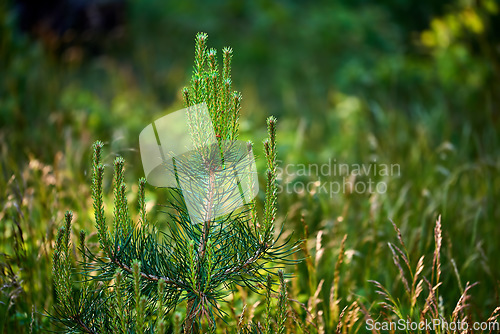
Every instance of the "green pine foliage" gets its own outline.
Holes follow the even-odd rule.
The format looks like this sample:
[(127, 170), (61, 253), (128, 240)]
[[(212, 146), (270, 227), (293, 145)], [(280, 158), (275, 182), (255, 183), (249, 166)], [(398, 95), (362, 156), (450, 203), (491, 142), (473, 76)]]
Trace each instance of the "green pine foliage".
[[(281, 233), (275, 233), (277, 196), (276, 173), (276, 118), (270, 117), (267, 121), (269, 138), (263, 143), (267, 164), (267, 182), (263, 218), (258, 220), (256, 206), (252, 201), (233, 213), (197, 224), (192, 224), (180, 190), (170, 189), (167, 229), (159, 232), (147, 218), (145, 197), (146, 179), (140, 178), (138, 190), (139, 218), (134, 222), (128, 206), (126, 185), (124, 180), (125, 162), (121, 156), (115, 159), (113, 184), (114, 204), (112, 224), (106, 222), (109, 218), (105, 212), (103, 182), (106, 169), (101, 160), (104, 143), (96, 142), (93, 147), (92, 172), (92, 196), (100, 251), (92, 251), (87, 245), (85, 232), (80, 233), (79, 254), (77, 269), (73, 271), (71, 238), (72, 214), (68, 211), (64, 226), (60, 228), (53, 260), (53, 268), (57, 299), (57, 303), (51, 317), (66, 333), (165, 333), (169, 332), (200, 333), (205, 328), (214, 333), (224, 315), (223, 301), (238, 285), (266, 295), (266, 325), (252, 324), (238, 326), (237, 333), (272, 333), (275, 322), (280, 333), (284, 333), (288, 304), (284, 272), (275, 270), (290, 262), (290, 255), (299, 249), (297, 244), (290, 244), (288, 240), (279, 241)], [(207, 35), (202, 33), (196, 35), (195, 63), (191, 83), (183, 92), (186, 106), (206, 102), (219, 143), (236, 141), (238, 134), (238, 122), (241, 105), (241, 93), (232, 91), (231, 78), (232, 49), (224, 47), (222, 66), (219, 70), (215, 49), (206, 49)], [(281, 286), (279, 296), (277, 321), (271, 321), (272, 275), (278, 275)], [(231, 149), (231, 145), (221, 145), (221, 150)], [(207, 186), (209, 196), (213, 189)]]

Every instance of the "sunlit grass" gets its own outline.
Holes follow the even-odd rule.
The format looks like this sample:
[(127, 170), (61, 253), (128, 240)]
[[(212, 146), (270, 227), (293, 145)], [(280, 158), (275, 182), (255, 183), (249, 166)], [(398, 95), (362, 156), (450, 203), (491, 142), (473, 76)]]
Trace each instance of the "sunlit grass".
[[(265, 32), (258, 25), (248, 34), (257, 36), (247, 44), (235, 45), (235, 82), (243, 82), (242, 138), (260, 142), (266, 134), (261, 120), (271, 113), (281, 114), (278, 131), (278, 158), (283, 169), (288, 164), (325, 164), (330, 159), (349, 164), (400, 164), (401, 174), (376, 178), (388, 184), (386, 193), (321, 193), (317, 190), (279, 195), (279, 222), (285, 225), (285, 236), (293, 233), (293, 239), (305, 238), (302, 263), (287, 270), (295, 275), (289, 282), (290, 317), (310, 332), (364, 332), (366, 318), (394, 319), (394, 313), (417, 319), (430, 302), (438, 305), (438, 315), (450, 319), (466, 311), (470, 319), (486, 321), (499, 304), (500, 267), (498, 262), (500, 206), (500, 143), (498, 118), (492, 116), (496, 101), (490, 90), (484, 65), (463, 50), (463, 45), (440, 51), (437, 59), (423, 59), (404, 54), (374, 56), (363, 49), (371, 34), (360, 27), (352, 36), (359, 37), (350, 49), (324, 52), (322, 40), (302, 40), (304, 44), (295, 57), (286, 45), (272, 45), (268, 51), (259, 43)], [(153, 5), (135, 3), (132, 21), (134, 47), (121, 57), (103, 56), (80, 65), (61, 64), (38, 45), (12, 31), (13, 22), (6, 10), (0, 13), (2, 28), (2, 86), (0, 143), (0, 332), (45, 332), (51, 326), (43, 314), (53, 306), (51, 258), (56, 230), (62, 223), (65, 210), (74, 211), (74, 230), (84, 229), (90, 233), (90, 247), (97, 246), (89, 186), (90, 144), (97, 139), (103, 140), (111, 153), (104, 160), (109, 166), (118, 154), (127, 160), (127, 180), (143, 177), (136, 139), (141, 128), (166, 112), (181, 109), (180, 88), (186, 84), (192, 33), (183, 32), (188, 38), (180, 43), (175, 37), (159, 43), (151, 27), (162, 31), (179, 21), (163, 23), (138, 14), (143, 5), (152, 17), (162, 16)], [(235, 326), (241, 317), (243, 323), (263, 321), (265, 307), (261, 297), (239, 289), (226, 307), (230, 326)], [(157, 205), (165, 194), (149, 188), (149, 208), (153, 219), (159, 217)], [(335, 20), (321, 20), (315, 10), (318, 21), (307, 28), (313, 31), (338, 27)], [(318, 175), (289, 176), (280, 183), (318, 182)], [(344, 9), (336, 14), (349, 26), (358, 26), (357, 16)], [(378, 11), (373, 15), (363, 12), (362, 22), (366, 26), (374, 25), (382, 14)], [(341, 52), (338, 58), (355, 60), (333, 63), (343, 67), (332, 75), (332, 52)], [(440, 279), (432, 281), (437, 271), (434, 261), (438, 239), (440, 244)], [(325, 66), (317, 68), (306, 59), (308, 47)], [(460, 73), (470, 65), (478, 71), (468, 71), (468, 82), (461, 82)], [(264, 171), (264, 152), (256, 152), (259, 171)], [(439, 297), (429, 296), (429, 288), (439, 283)], [(136, 202), (136, 188), (130, 187), (129, 202)], [(110, 183), (105, 204), (111, 207)], [(466, 294), (468, 308), (458, 301)], [(321, 176), (323, 183), (339, 180)], [(434, 229), (440, 215), (440, 234)], [(261, 17), (273, 17), (273, 8)], [(395, 306), (379, 304), (389, 299)], [(391, 220), (402, 234), (400, 240)], [(184, 315), (183, 310), (177, 310), (177, 318)], [(278, 55), (274, 62), (267, 53)], [(134, 26), (146, 22), (147, 28)], [(418, 285), (423, 289), (416, 298)]]

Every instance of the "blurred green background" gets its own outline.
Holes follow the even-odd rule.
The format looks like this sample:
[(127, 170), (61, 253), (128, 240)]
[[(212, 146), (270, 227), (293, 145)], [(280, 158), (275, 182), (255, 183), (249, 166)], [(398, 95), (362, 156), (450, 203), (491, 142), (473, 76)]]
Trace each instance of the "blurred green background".
[[(126, 157), (128, 180), (134, 182), (143, 175), (138, 148), (138, 134), (147, 124), (171, 111), (182, 109), (181, 88), (188, 84), (194, 56), (194, 35), (201, 30), (209, 34), (209, 46), (219, 49), (225, 46), (233, 47), (233, 86), (243, 93), (241, 137), (255, 141), (260, 172), (265, 170), (261, 141), (266, 137), (265, 118), (274, 114), (278, 119), (278, 156), (284, 168), (287, 164), (322, 164), (334, 159), (341, 164), (400, 164), (400, 176), (378, 177), (389, 186), (385, 193), (340, 193), (333, 196), (317, 192), (280, 194), (279, 221), (285, 224), (285, 234), (293, 233), (293, 238), (304, 238), (303, 216), (308, 228), (314, 269), (304, 263), (288, 270), (296, 275), (292, 282), (294, 296), (305, 304), (324, 278), (318, 294), (323, 301), (318, 307), (327, 319), (334, 266), (343, 234), (348, 234), (339, 290), (343, 305), (358, 299), (375, 309), (380, 299), (370, 279), (383, 283), (396, 298), (406, 298), (387, 243), (397, 240), (390, 219), (400, 227), (411, 258), (415, 263), (422, 254), (432, 262), (434, 222), (442, 214), (443, 234), (441, 306), (451, 314), (466, 282), (481, 282), (471, 290), (470, 311), (473, 318), (486, 319), (500, 302), (500, 204), (500, 116), (500, 2), (493, 0), (408, 1), (400, 0), (299, 1), (295, 0), (269, 1), (118, 1), (0, 1), (0, 308), (0, 332), (43, 332), (51, 326), (42, 314), (51, 310), (53, 295), (50, 264), (55, 231), (61, 223), (64, 211), (70, 209), (76, 213), (76, 228), (94, 232), (89, 191), (90, 144), (98, 139), (107, 143), (105, 161), (110, 165), (117, 154)], [(318, 181), (318, 175), (283, 175), (281, 185)], [(151, 186), (148, 196), (153, 217), (162, 197)], [(323, 248), (316, 248), (314, 239), (321, 230)], [(134, 185), (128, 198), (135, 201)], [(111, 186), (111, 172), (109, 167), (107, 186)], [(423, 273), (430, 276), (430, 264)]]

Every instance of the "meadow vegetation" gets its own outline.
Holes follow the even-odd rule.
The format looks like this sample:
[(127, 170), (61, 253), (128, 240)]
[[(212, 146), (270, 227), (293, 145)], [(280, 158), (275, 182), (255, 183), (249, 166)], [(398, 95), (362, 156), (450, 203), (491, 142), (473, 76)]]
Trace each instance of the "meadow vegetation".
[[(88, 249), (99, 249), (91, 193), (92, 145), (97, 139), (105, 142), (101, 162), (110, 172), (117, 155), (126, 160), (127, 197), (132, 220), (139, 220), (139, 188), (136, 181), (143, 176), (137, 137), (143, 127), (167, 113), (184, 107), (182, 88), (189, 83), (193, 59), (193, 38), (198, 31), (208, 31), (211, 46), (220, 49), (228, 44), (234, 49), (232, 83), (242, 94), (239, 138), (259, 143), (267, 137), (265, 120), (271, 115), (277, 116), (277, 159), (283, 172), (288, 165), (322, 165), (334, 159), (339, 163), (372, 166), (399, 164), (399, 175), (370, 175), (374, 182), (387, 184), (386, 192), (320, 191), (322, 183), (343, 182), (342, 178), (314, 173), (282, 173), (278, 185), (299, 190), (279, 193), (276, 229), (283, 227), (283, 238), (303, 240), (301, 251), (290, 258), (299, 262), (286, 267), (273, 292), (262, 285), (261, 295), (235, 285), (235, 293), (222, 304), (226, 322), (218, 321), (219, 332), (268, 331), (267, 324), (282, 333), (365, 333), (367, 320), (385, 321), (435, 319), (500, 322), (500, 262), (499, 258), (500, 222), (500, 110), (499, 5), (494, 0), (433, 2), (429, 0), (407, 5), (385, 0), (376, 4), (360, 1), (318, 2), (314, 4), (216, 1), (208, 5), (195, 0), (176, 4), (149, 1), (128, 1), (125, 23), (117, 37), (94, 52), (83, 46), (49, 46), (18, 29), (12, 2), (0, 3), (0, 331), (6, 333), (44, 333), (55, 327), (49, 316), (56, 302), (52, 264), (58, 229), (65, 224), (65, 211), (73, 211), (69, 255), (78, 258), (79, 232), (86, 231)], [(145, 190), (145, 206), (151, 221), (158, 221), (158, 229), (165, 227), (160, 205), (166, 201), (165, 193), (148, 186)], [(183, 303), (167, 314), (167, 329), (177, 333), (187, 313)], [(261, 189), (265, 189), (266, 154), (257, 143), (255, 149)], [(104, 207), (113, 208), (113, 182), (111, 177), (103, 179)], [(264, 199), (263, 191), (257, 196), (257, 209), (262, 215)], [(368, 176), (361, 175), (348, 180), (366, 182)]]

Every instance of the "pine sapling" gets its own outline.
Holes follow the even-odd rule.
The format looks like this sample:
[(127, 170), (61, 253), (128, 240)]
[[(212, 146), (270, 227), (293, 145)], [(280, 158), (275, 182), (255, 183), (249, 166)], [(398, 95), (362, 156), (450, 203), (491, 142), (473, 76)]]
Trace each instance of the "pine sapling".
[[(269, 333), (271, 329), (270, 313), (271, 275), (276, 275), (275, 269), (291, 261), (288, 256), (298, 250), (298, 245), (279, 241), (281, 233), (274, 234), (277, 208), (277, 191), (276, 118), (270, 117), (267, 121), (269, 138), (263, 143), (267, 163), (266, 184), (263, 219), (258, 218), (255, 201), (251, 200), (229, 214), (212, 217), (208, 215), (199, 223), (193, 222), (185, 202), (186, 194), (175, 188), (168, 188), (168, 218), (163, 223), (168, 227), (162, 231), (150, 227), (153, 223), (147, 218), (145, 194), (147, 186), (145, 177), (139, 180), (138, 193), (139, 218), (135, 218), (128, 206), (127, 195), (129, 191), (125, 183), (125, 162), (121, 157), (115, 158), (113, 187), (114, 205), (111, 228), (104, 207), (104, 194), (103, 184), (105, 167), (101, 159), (104, 144), (98, 141), (93, 146), (91, 189), (95, 223), (100, 251), (91, 250), (87, 245), (85, 233), (80, 234), (80, 250), (83, 260), (76, 276), (72, 275), (69, 247), (72, 215), (67, 213), (65, 225), (60, 229), (54, 254), (53, 268), (57, 302), (52, 318), (69, 333), (166, 333), (169, 329), (176, 333), (198, 333), (203, 326), (214, 333), (219, 319), (224, 317), (223, 300), (237, 284), (255, 291), (267, 286), (265, 333)], [(225, 157), (222, 164), (209, 167), (205, 193), (197, 199), (203, 204), (211, 201), (222, 206), (232, 203), (224, 203), (224, 196), (217, 195), (214, 183), (216, 172), (234, 169), (237, 156), (234, 143), (237, 139), (242, 95), (232, 89), (231, 70), (232, 48), (222, 49), (222, 65), (219, 69), (216, 50), (207, 48), (207, 34), (200, 33), (196, 37), (194, 68), (189, 87), (183, 89), (184, 102), (188, 108), (204, 102), (207, 107), (219, 146), (219, 153)], [(281, 289), (278, 306), (278, 329), (281, 334), (287, 318), (287, 299), (284, 273), (280, 272)], [(184, 175), (174, 174), (178, 180), (191, 181), (198, 176), (196, 168)], [(199, 161), (206, 162), (204, 154), (210, 151), (200, 147)], [(192, 130), (193, 137), (202, 138), (203, 134)], [(75, 277), (83, 277), (81, 285), (76, 284)], [(248, 143), (245, 150), (251, 150), (253, 145)]]

